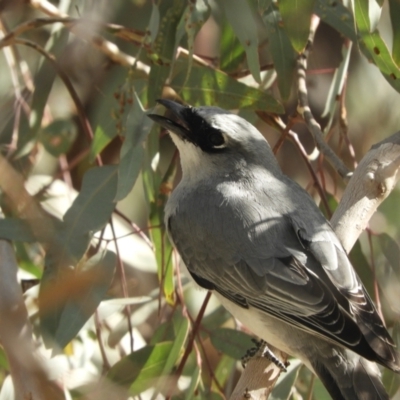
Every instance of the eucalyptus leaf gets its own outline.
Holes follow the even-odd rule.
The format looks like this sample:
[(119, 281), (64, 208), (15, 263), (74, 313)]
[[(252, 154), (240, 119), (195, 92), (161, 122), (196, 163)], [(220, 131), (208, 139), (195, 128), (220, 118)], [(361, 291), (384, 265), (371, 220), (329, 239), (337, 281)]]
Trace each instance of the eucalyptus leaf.
[(175, 74), (171, 82), (171, 86), (179, 93), (186, 102), (194, 106), (205, 105), (217, 105), (222, 108), (227, 109), (241, 109), (246, 108), (256, 110), (261, 110), (276, 113), (283, 113), (283, 108), (279, 102), (269, 94), (260, 90), (250, 87), (232, 78), (220, 71), (206, 67), (193, 66), (190, 76), (186, 81), (185, 63), (177, 63), (175, 70)]
[(255, 80), (259, 83), (261, 82), (260, 71), (260, 65), (258, 55), (258, 42), (257, 25), (252, 10), (246, 0), (229, 0), (229, 2), (222, 0), (218, 0), (218, 2), (225, 14), (235, 33), (239, 39), (246, 53), (249, 68)]
[(118, 181), (117, 192), (115, 197), (115, 201), (119, 201), (125, 198), (131, 191), (139, 174), (143, 159), (144, 151), (143, 142), (150, 131), (153, 122), (147, 117), (139, 98), (135, 92), (135, 100), (131, 110), (128, 115), (125, 139), (120, 152), (120, 163), (118, 167)]
[(37, 240), (34, 235), (29, 226), (26, 222), (21, 219), (16, 218), (12, 217), (8, 217), (4, 218), (0, 218), (0, 238), (12, 241), (33, 242)]
[(75, 124), (72, 120), (57, 119), (55, 120), (43, 129), (39, 131), (38, 138), (39, 142), (42, 143), (45, 148), (49, 153), (55, 157), (62, 155), (67, 153), (75, 140), (77, 136), (77, 128)]
[(86, 283), (79, 286), (85, 288), (76, 296), (72, 297), (64, 306), (61, 314), (59, 318), (59, 323), (54, 338), (55, 341), (62, 349), (73, 339), (99, 306), (100, 302), (106, 298), (106, 293), (112, 281), (117, 260), (114, 252), (106, 251), (107, 252), (97, 254), (88, 260), (85, 264), (82, 270), (76, 271), (75, 278), (78, 283), (80, 280)]
[(328, 24), (340, 33), (345, 37), (355, 42), (358, 40), (357, 33), (355, 27), (355, 22), (351, 11), (339, 2), (334, 1), (330, 0), (317, 0), (315, 3), (314, 13), (318, 15), (324, 22)]
[(210, 333), (210, 338), (213, 345), (216, 349), (228, 355), (234, 359), (237, 360), (241, 359), (246, 353), (250, 349), (254, 347), (254, 343), (252, 341), (252, 337), (245, 333), (237, 330), (226, 328), (220, 328)]
[(316, 0), (304, 0), (300, 1), (296, 0), (279, 0), (278, 3), (280, 12), (283, 22), (284, 28), (295, 50), (299, 53), (303, 51), (307, 43), (310, 31), (311, 17), (315, 6)]
[(112, 367), (108, 372), (106, 377), (116, 384), (123, 386), (128, 386), (130, 394), (134, 396), (139, 394), (154, 385), (160, 377), (167, 361), (171, 350), (173, 346), (173, 342), (163, 342), (156, 345), (143, 347), (142, 349), (138, 350), (123, 358)]
[(278, 10), (271, 6), (263, 16), (263, 20), (266, 26), (266, 29), (270, 42), (269, 46), (278, 78), (278, 85), (280, 93), (283, 99), (288, 99), (292, 88), (296, 64), (296, 54), (287, 33), (283, 28), (281, 21), (281, 16)]
[(400, 17), (399, 19), (400, 13), (400, 0), (389, 0), (390, 14), (391, 21), (393, 34), (392, 55), (393, 59), (400, 68)]

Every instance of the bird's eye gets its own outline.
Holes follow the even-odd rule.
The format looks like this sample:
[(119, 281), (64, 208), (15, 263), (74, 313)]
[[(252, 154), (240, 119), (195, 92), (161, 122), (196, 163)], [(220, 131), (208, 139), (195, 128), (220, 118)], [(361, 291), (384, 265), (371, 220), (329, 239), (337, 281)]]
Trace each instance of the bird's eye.
[(215, 148), (220, 148), (225, 147), (225, 141), (223, 135), (219, 132), (213, 132), (208, 136), (208, 140), (211, 146)]

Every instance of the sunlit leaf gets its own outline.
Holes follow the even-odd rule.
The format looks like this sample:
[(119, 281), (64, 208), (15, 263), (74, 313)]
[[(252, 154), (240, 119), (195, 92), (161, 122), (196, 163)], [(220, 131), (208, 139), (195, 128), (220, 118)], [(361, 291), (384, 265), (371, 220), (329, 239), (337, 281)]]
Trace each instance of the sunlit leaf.
[(370, 32), (370, 27), (368, 11), (368, 2), (361, 0), (355, 0), (355, 11), (356, 21), (360, 36), (360, 47), (365, 55), (370, 61), (374, 62), (388, 82), (398, 91), (400, 92), (400, 72), (399, 68), (394, 61), (385, 43), (377, 30)]
[(117, 132), (115, 129), (105, 131), (102, 126), (98, 125), (95, 131), (93, 139), (91, 143), (90, 151), (89, 156), (89, 161), (94, 163), (95, 157), (101, 153), (101, 152), (113, 139), (116, 136)]
[(250, 349), (254, 347), (254, 343), (252, 341), (252, 337), (245, 333), (237, 330), (226, 328), (220, 328), (210, 333), (210, 338), (212, 343), (216, 349), (228, 355), (234, 359), (237, 360), (241, 359), (246, 353)]
[(307, 43), (310, 31), (311, 18), (316, 0), (304, 0), (300, 1), (296, 0), (279, 0), (278, 3), (280, 12), (283, 22), (283, 26), (295, 50), (300, 53), (305, 47)]
[(211, 10), (207, 1), (208, 0), (198, 0), (194, 2), (189, 2), (184, 12), (178, 25), (175, 40), (175, 47), (176, 49), (181, 42), (183, 37), (187, 34), (188, 61), (188, 65), (187, 76), (189, 76), (193, 64), (194, 44), (195, 36), (208, 18)]
[(185, 101), (194, 106), (205, 105), (217, 105), (222, 108), (229, 109), (238, 109), (247, 108), (268, 111), (268, 112), (279, 113), (283, 112), (283, 108), (277, 100), (266, 92), (250, 87), (230, 77), (222, 72), (210, 68), (193, 66), (190, 77), (189, 76), (184, 87), (185, 79), (185, 67), (184, 63), (177, 63), (176, 72), (172, 80), (171, 85), (177, 92), (179, 92)]
[(177, 27), (185, 8), (185, 3), (180, 0), (165, 0), (159, 5), (160, 25), (162, 28), (158, 33), (152, 47), (154, 62), (151, 67), (148, 85), (148, 101), (150, 106), (154, 106), (156, 99), (161, 97), (163, 87), (170, 72), (171, 62), (174, 56), (175, 44), (175, 38)]
[(226, 16), (234, 31), (241, 43), (246, 53), (249, 68), (254, 78), (257, 82), (261, 82), (260, 71), (260, 65), (258, 55), (258, 42), (257, 25), (250, 7), (246, 0), (229, 0), (229, 2), (222, 0), (217, 1), (224, 11)]
[(191, 400), (196, 398), (195, 393), (197, 389), (200, 382), (201, 377), (201, 373), (200, 368), (196, 365), (195, 369), (191, 375), (191, 381), (189, 386), (186, 391), (185, 396), (185, 400)]
[(220, 42), (220, 69), (225, 72), (229, 73), (237, 70), (245, 58), (245, 52), (243, 47), (234, 32), (230, 24), (224, 23), (222, 27), (221, 37)]
[[(224, 354), (220, 359), (218, 364), (214, 371), (214, 374), (215, 378), (219, 385), (224, 386), (228, 380), (231, 375), (233, 370), (236, 366), (237, 360), (234, 359)], [(213, 383), (213, 387), (216, 388), (216, 385), (214, 381)]]
[(123, 386), (130, 386), (130, 395), (137, 395), (154, 385), (161, 375), (169, 356), (169, 354), (173, 346), (173, 342), (163, 342), (153, 346), (147, 346), (128, 355), (115, 364), (108, 372), (106, 377), (113, 382)]

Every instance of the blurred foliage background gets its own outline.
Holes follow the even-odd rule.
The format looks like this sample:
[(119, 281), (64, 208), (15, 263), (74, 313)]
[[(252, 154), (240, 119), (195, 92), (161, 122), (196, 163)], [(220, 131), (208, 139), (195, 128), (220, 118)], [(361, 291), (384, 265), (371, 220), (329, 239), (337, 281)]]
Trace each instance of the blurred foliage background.
[[(397, 131), (400, 125), (400, 1), (266, 0), (116, 0), (4, 1), (0, 2), (0, 152), (19, 179), (13, 179), (6, 169), (0, 171), (1, 202), (0, 237), (13, 242), (25, 299), (38, 351), (48, 360), (51, 378), (59, 383), (68, 399), (225, 399), (233, 389), (241, 372), (240, 358), (251, 345), (251, 334), (230, 317), (214, 298), (195, 288), (188, 278), (179, 274), (178, 258), (166, 236), (163, 224), (163, 207), (171, 190), (180, 180), (179, 158), (170, 138), (146, 117), (146, 111), (159, 112), (155, 99), (163, 97), (178, 99), (192, 105), (214, 105), (237, 112), (257, 126), (269, 141), (285, 173), (307, 188), (329, 218), (341, 197), (345, 183), (316, 147), (307, 125), (298, 113), (298, 55), (305, 50), (312, 25), (316, 31), (312, 45), (306, 49), (308, 66), (306, 83), (311, 111), (320, 125), (324, 139), (352, 171), (371, 145)], [(383, 313), (388, 327), (397, 341), (400, 279), (399, 247), (400, 229), (400, 191), (396, 188), (380, 208), (351, 253), (352, 262)], [(275, 399), (322, 399), (329, 398), (319, 381), (298, 362), (292, 359), (289, 373), (282, 375), (274, 391)], [(4, 350), (0, 346), (0, 400), (12, 398), (10, 367)], [(384, 382), (393, 398), (398, 398), (399, 378), (384, 370)]]

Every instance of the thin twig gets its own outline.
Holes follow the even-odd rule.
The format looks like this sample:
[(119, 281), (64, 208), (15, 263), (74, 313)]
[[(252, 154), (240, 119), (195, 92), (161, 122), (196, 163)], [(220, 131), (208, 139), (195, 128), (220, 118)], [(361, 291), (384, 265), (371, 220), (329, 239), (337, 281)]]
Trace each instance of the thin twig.
[[(176, 388), (178, 380), (182, 373), (187, 360), (192, 350), (194, 341), (199, 328), (211, 295), (209, 290), (206, 295), (200, 310), (193, 326), (184, 355), (183, 356), (174, 376), (175, 384), (171, 385), (172, 388)], [(166, 398), (166, 400), (171, 400), (172, 396), (170, 393)]]
[(313, 16), (308, 43), (304, 51), (298, 56), (296, 69), (297, 73), (298, 93), (298, 107), (297, 109), (300, 115), (302, 115), (318, 147), (342, 178), (348, 179), (351, 175), (351, 173), (341, 160), (325, 141), (320, 126), (315, 119), (311, 111), (308, 100), (308, 91), (306, 82), (307, 62), (309, 53), (312, 46), (316, 30), (319, 23), (319, 17)]
[[(119, 246), (117, 241), (115, 241), (115, 247), (118, 261), (117, 266), (118, 266), (117, 270), (119, 275), (122, 292), (124, 297), (127, 298), (129, 297), (126, 280), (125, 270), (122, 261), (119, 250)], [(131, 317), (131, 308), (129, 304), (124, 307), (124, 311), (127, 318), (128, 327), (130, 336), (130, 345), (132, 354), (134, 350), (134, 342), (132, 330), (132, 325), (130, 317)], [(115, 228), (111, 217), (110, 221), (110, 225), (112, 232), (114, 238), (116, 238)]]

